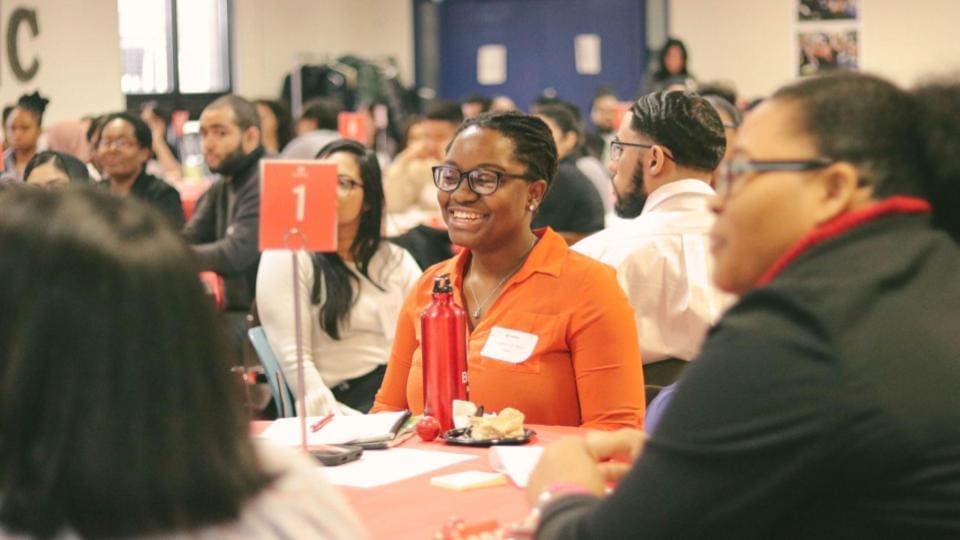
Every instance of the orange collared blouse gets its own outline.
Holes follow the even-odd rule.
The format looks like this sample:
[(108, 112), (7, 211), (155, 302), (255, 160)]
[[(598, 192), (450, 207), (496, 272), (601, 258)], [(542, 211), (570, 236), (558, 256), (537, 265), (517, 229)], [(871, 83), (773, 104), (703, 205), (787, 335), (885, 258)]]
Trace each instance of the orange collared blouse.
[[(526, 423), (575, 426), (612, 430), (624, 427), (641, 427), (644, 413), (644, 385), (633, 311), (618, 284), (612, 268), (571, 250), (557, 233), (548, 228), (535, 231), (540, 239), (523, 265), (507, 283), (468, 337), (467, 351), (470, 400), (492, 412), (513, 406), (526, 414)], [(463, 274), (470, 254), (466, 249), (453, 258), (429, 267), (406, 300), (400, 314), (395, 339), (385, 376), (371, 412), (410, 409), (415, 415), (423, 412), (423, 398), (420, 314), (431, 302), (433, 277), (448, 272), (454, 287), (454, 302), (463, 307)], [(536, 335), (538, 339), (531, 355), (521, 363), (510, 363), (483, 356), (481, 352), (495, 326)]]

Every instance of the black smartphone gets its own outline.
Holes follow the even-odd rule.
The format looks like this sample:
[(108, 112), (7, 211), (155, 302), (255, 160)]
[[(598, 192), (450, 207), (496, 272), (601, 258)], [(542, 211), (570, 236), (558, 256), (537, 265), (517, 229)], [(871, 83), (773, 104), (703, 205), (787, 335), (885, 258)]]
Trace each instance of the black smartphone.
[(325, 466), (334, 466), (341, 465), (356, 460), (362, 455), (363, 449), (357, 446), (325, 445), (310, 448), (309, 452), (313, 457)]

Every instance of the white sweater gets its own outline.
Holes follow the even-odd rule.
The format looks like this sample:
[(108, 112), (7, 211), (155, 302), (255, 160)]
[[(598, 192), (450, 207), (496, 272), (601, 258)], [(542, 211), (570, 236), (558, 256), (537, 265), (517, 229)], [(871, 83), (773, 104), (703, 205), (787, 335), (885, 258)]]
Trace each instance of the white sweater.
[[(352, 262), (345, 264), (361, 278), (358, 296), (347, 321), (340, 329), (341, 340), (334, 340), (321, 329), (319, 322), (320, 303), (312, 304), (310, 297), (315, 277), (310, 254), (298, 252), (299, 291), (308, 414), (322, 414), (328, 411), (329, 389), (343, 382), (366, 374), (387, 363), (391, 350), (397, 322), (402, 303), (421, 275), (421, 270), (413, 258), (406, 250), (385, 241), (370, 261), (369, 274), (379, 288), (361, 275)], [(257, 279), (257, 304), (261, 322), (271, 347), (279, 361), (285, 375), (298, 399), (296, 342), (292, 264), (290, 251), (267, 251), (262, 254)]]

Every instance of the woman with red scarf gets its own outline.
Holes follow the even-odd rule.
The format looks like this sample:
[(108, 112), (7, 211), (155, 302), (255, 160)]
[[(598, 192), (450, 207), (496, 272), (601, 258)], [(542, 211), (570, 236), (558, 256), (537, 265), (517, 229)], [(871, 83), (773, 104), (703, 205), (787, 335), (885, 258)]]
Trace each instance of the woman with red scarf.
[[(922, 102), (884, 80), (848, 73), (803, 80), (782, 89), (746, 117), (731, 159), (722, 165), (713, 207), (718, 217), (712, 233), (715, 283), (742, 297), (712, 329), (698, 358), (685, 373), (651, 438), (629, 430), (563, 441), (547, 449), (527, 490), (539, 507), (538, 539), (643, 537), (648, 538), (935, 538), (960, 536), (960, 312), (960, 252), (947, 233), (933, 227), (929, 202), (920, 197), (932, 169), (924, 154), (928, 133), (920, 124)], [(606, 461), (615, 454), (635, 459), (631, 466)], [(603, 498), (605, 481), (620, 479), (612, 494)]]

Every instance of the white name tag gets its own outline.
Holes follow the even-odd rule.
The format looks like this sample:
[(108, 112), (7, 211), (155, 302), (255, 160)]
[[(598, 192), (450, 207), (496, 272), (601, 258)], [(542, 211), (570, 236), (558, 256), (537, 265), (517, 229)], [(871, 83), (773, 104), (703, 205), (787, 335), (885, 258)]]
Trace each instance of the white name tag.
[(524, 362), (530, 357), (539, 339), (537, 335), (501, 327), (494, 325), (481, 352), (482, 356), (510, 363), (517, 364)]

